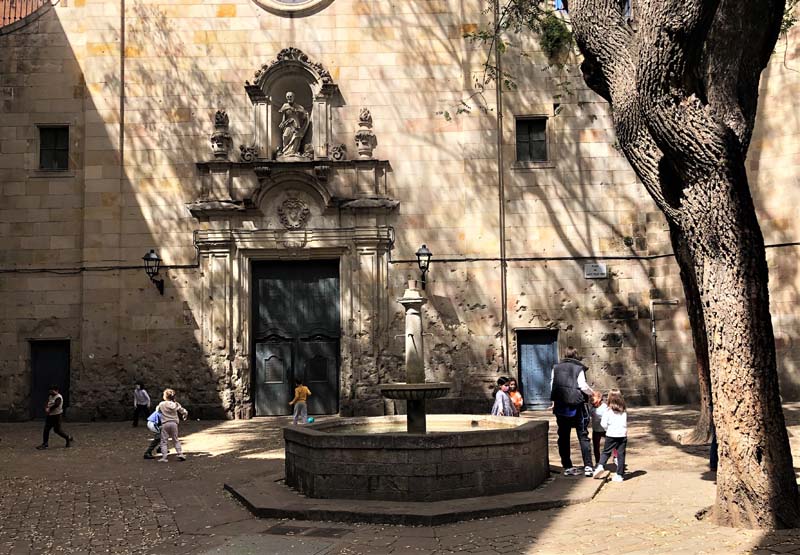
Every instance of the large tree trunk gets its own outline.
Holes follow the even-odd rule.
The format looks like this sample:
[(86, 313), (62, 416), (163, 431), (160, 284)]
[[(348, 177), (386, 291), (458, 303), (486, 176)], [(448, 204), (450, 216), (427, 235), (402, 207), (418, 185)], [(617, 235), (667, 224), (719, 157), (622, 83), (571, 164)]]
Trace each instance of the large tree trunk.
[(716, 503), (712, 513), (718, 522), (729, 525), (768, 528), (800, 526), (800, 505), (779, 393), (773, 333), (769, 311), (768, 280), (763, 241), (749, 189), (744, 164), (756, 113), (759, 80), (777, 39), (784, 6), (783, 0), (640, 0), (633, 5), (638, 27), (634, 29), (623, 16), (624, 0), (572, 0), (571, 11), (576, 40), (585, 60), (582, 67), (587, 85), (609, 101), (620, 146), (646, 189), (665, 215), (670, 226), (685, 289), (695, 344), (707, 343), (715, 422), (720, 446)]
[(712, 438), (712, 397), (707, 336), (694, 262), (684, 236), (675, 225), (670, 225), (670, 237), (674, 252), (680, 268), (680, 275), (683, 287), (687, 313), (689, 318), (695, 355), (700, 398), (699, 407), (699, 416), (693, 430), (680, 438), (682, 445), (700, 445), (709, 443)]
[(797, 504), (797, 489), (784, 419), (780, 403), (773, 334), (769, 311), (768, 276), (762, 236), (755, 215), (742, 164), (738, 175), (710, 176), (688, 190), (685, 198), (683, 229), (696, 268), (700, 268), (699, 289), (708, 336), (720, 461), (717, 476), (717, 501), (712, 514), (716, 521), (725, 525), (771, 528), (795, 527), (800, 523), (800, 511)]

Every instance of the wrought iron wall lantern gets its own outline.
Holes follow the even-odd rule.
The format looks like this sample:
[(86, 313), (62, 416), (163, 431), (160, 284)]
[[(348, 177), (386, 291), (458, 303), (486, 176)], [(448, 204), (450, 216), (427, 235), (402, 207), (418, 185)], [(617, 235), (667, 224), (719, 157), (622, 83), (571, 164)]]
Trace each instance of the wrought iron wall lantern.
[(417, 258), (419, 267), (421, 271), (421, 282), (423, 290), (425, 289), (426, 285), (426, 275), (429, 269), (430, 263), (432, 257), (432, 253), (424, 243), (415, 254)]
[(164, 293), (164, 279), (156, 279), (162, 260), (155, 251), (153, 248), (143, 257), (145, 272), (156, 287), (162, 296)]

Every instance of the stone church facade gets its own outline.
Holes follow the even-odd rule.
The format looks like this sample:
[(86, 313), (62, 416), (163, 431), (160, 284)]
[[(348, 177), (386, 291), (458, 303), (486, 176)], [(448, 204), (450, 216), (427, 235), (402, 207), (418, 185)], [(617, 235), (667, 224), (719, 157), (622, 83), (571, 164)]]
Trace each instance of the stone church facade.
[[(433, 253), (425, 291), (426, 377), (454, 384), (433, 411), (486, 411), (492, 383), (501, 375), (517, 376), (532, 410), (546, 405), (550, 366), (568, 344), (579, 348), (597, 388), (620, 387), (632, 403), (684, 403), (697, 399), (692, 347), (680, 282), (663, 219), (616, 148), (608, 107), (582, 83), (574, 56), (553, 65), (532, 37), (517, 37), (502, 62), (518, 86), (507, 90), (477, 89), (487, 52), (462, 36), (490, 22), (481, 0), (125, 0), (60, 0), (0, 28), (0, 420), (35, 417), (44, 387), (55, 380), (68, 390), (70, 416), (81, 419), (126, 417), (133, 383), (140, 379), (152, 393), (172, 386), (195, 416), (238, 418), (286, 414), (291, 379), (302, 376), (314, 392), (312, 414), (390, 414), (399, 408), (379, 395), (378, 384), (403, 380), (403, 309), (397, 302), (409, 279), (419, 279), (416, 251), (424, 243)], [(784, 398), (798, 398), (798, 223), (791, 208), (798, 199), (800, 122), (791, 100), (800, 92), (797, 30), (781, 41), (763, 78), (760, 112), (747, 166), (770, 260), (772, 310)], [(152, 249), (163, 262), (153, 281), (145, 274), (142, 257)]]

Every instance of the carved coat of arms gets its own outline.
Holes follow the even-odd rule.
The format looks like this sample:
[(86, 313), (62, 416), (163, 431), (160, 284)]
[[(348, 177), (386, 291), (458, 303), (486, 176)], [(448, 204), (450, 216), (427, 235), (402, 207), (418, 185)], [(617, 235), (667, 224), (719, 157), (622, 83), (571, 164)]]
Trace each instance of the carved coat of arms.
[(278, 214), (281, 222), (286, 228), (291, 230), (303, 227), (307, 221), (310, 215), (310, 210), (304, 201), (296, 198), (287, 198), (278, 208)]

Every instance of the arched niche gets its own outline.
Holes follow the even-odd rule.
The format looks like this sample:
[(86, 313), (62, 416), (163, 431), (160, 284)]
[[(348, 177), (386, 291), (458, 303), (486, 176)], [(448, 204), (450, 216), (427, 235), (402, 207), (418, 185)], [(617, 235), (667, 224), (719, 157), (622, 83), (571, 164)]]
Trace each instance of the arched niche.
[(307, 153), (309, 159), (327, 159), (329, 155), (328, 149), (331, 142), (331, 112), (332, 104), (338, 94), (338, 89), (328, 71), (320, 64), (312, 61), (301, 50), (292, 47), (281, 50), (272, 63), (263, 65), (255, 74), (255, 83), (247, 82), (245, 87), (254, 107), (255, 134), (254, 139), (257, 157), (261, 159), (274, 159), (277, 150), (281, 144), (281, 133), (278, 127), (282, 118), (279, 111), (286, 101), (286, 93), (290, 91), (295, 93), (295, 103), (301, 104), (309, 113), (309, 127), (301, 142), (301, 153), (305, 145), (311, 145), (312, 151)]

